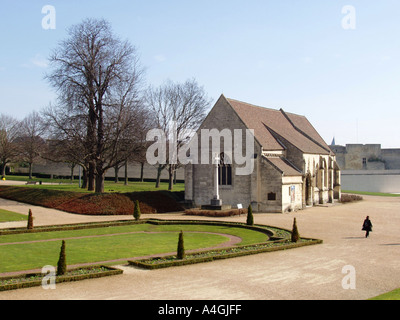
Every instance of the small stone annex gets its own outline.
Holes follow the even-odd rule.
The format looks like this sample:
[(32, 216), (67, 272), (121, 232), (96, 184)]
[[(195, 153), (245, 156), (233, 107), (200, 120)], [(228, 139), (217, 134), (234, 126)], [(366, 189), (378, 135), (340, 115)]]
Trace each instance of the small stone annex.
[[(209, 163), (201, 161), (192, 163), (185, 166), (185, 193), (186, 201), (197, 207), (210, 204), (211, 200), (215, 198), (215, 184), (219, 185), (219, 192), (220, 202), (233, 208), (240, 206), (246, 207), (251, 204), (254, 212), (281, 213), (299, 210), (318, 204), (332, 203), (341, 196), (340, 175), (340, 170), (337, 164), (335, 155), (311, 124), (306, 117), (279, 110), (265, 108), (226, 98), (222, 95), (208, 115), (197, 132), (196, 144), (191, 146), (201, 155), (202, 159), (208, 154)], [(238, 142), (234, 134), (226, 135), (227, 132), (242, 130), (242, 139), (238, 139), (242, 149), (242, 154), (246, 155), (246, 133), (247, 129), (254, 130), (254, 153), (251, 157), (253, 171), (249, 174), (243, 175), (237, 174), (239, 168), (245, 165), (238, 165), (234, 158), (235, 153), (227, 151), (226, 145), (237, 147)], [(203, 145), (199, 142), (210, 141), (210, 137), (201, 138), (203, 134), (212, 130), (220, 132), (218, 154), (215, 153), (215, 140), (212, 141), (213, 147)], [(217, 175), (214, 169), (213, 158), (219, 159)]]

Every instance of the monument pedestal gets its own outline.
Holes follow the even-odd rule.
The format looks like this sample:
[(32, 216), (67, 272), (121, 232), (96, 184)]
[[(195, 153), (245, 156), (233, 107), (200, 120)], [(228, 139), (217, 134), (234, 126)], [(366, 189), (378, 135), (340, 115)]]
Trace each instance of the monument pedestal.
[(225, 210), (229, 210), (233, 208), (229, 205), (223, 205), (222, 200), (220, 199), (212, 199), (210, 205), (204, 205), (200, 208), (203, 210), (214, 210), (218, 211)]
[(222, 206), (222, 200), (220, 199), (212, 199), (211, 202), (211, 206)]
[(222, 205), (218, 206), (217, 204), (217, 206), (211, 205), (203, 205), (202, 207), (201, 205), (201, 210), (210, 210), (219, 211), (228, 210), (232, 209), (232, 206), (228, 205)]

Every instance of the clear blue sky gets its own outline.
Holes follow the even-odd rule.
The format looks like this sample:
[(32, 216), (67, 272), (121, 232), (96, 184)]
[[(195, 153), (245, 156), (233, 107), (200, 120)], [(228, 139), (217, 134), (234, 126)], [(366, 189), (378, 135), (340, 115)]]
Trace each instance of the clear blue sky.
[[(55, 94), (43, 78), (47, 68), (47, 57), (60, 41), (66, 37), (66, 28), (88, 17), (108, 19), (117, 35), (128, 40), (138, 48), (143, 66), (147, 69), (146, 82), (157, 86), (167, 79), (181, 81), (195, 77), (215, 102), (222, 93), (228, 97), (271, 108), (282, 108), (286, 111), (305, 115), (329, 144), (335, 135), (337, 144), (356, 143), (379, 143), (388, 148), (400, 147), (400, 1), (396, 0), (254, 0), (244, 1), (230, 0), (180, 1), (176, 0), (122, 1), (104, 1), (0, 0), (0, 113), (5, 113), (21, 119), (34, 109), (38, 111), (55, 99)], [(56, 10), (56, 30), (42, 29), (42, 8), (46, 5), (53, 5)], [(352, 5), (356, 11), (356, 30), (347, 30), (342, 27), (344, 5)]]

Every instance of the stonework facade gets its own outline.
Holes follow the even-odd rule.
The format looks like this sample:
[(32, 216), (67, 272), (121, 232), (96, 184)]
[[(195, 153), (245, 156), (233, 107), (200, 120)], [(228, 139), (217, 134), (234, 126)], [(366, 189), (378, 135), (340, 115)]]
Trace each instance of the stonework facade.
[(400, 193), (400, 149), (382, 149), (380, 144), (349, 144), (343, 146), (332, 144), (330, 147), (336, 154), (338, 164), (342, 170), (341, 173), (342, 186), (343, 190), (351, 191), (390, 193)]
[[(238, 168), (243, 166), (237, 165), (232, 152), (226, 151), (225, 144), (234, 145), (236, 141), (227, 141), (221, 137), (219, 153), (221, 157), (230, 159), (228, 177), (219, 187), (220, 197), (225, 205), (236, 207), (240, 204), (245, 207), (251, 204), (254, 212), (279, 213), (298, 210), (317, 204), (331, 202), (340, 198), (340, 171), (334, 154), (305, 117), (279, 110), (268, 109), (229, 99), (221, 96), (199, 129), (197, 136), (199, 141), (204, 130), (216, 130), (221, 133), (227, 131), (242, 130), (242, 155), (246, 154), (246, 143), (245, 130), (254, 130), (254, 154), (251, 158), (253, 169), (251, 174), (243, 175), (236, 174)], [(208, 164), (203, 163), (190, 164), (185, 167), (185, 196), (187, 201), (192, 203), (196, 206), (208, 205), (214, 194), (215, 177), (212, 160), (215, 155), (213, 150), (209, 146), (197, 145), (198, 151), (200, 155), (208, 155), (209, 160)], [(226, 164), (220, 163), (220, 172), (226, 169)]]
[(347, 144), (346, 146), (332, 145), (330, 147), (336, 154), (338, 164), (342, 170), (400, 170), (400, 149), (382, 149), (380, 144), (368, 144), (364, 145), (360, 144)]

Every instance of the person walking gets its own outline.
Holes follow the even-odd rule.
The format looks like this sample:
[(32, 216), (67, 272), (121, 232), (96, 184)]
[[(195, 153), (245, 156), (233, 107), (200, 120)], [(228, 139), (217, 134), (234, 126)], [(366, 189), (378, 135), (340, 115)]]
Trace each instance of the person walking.
[(373, 226), (371, 220), (370, 221), (369, 217), (368, 215), (364, 221), (362, 231), (366, 231), (366, 236), (364, 237), (368, 238), (369, 237), (369, 233), (372, 232), (372, 228)]

